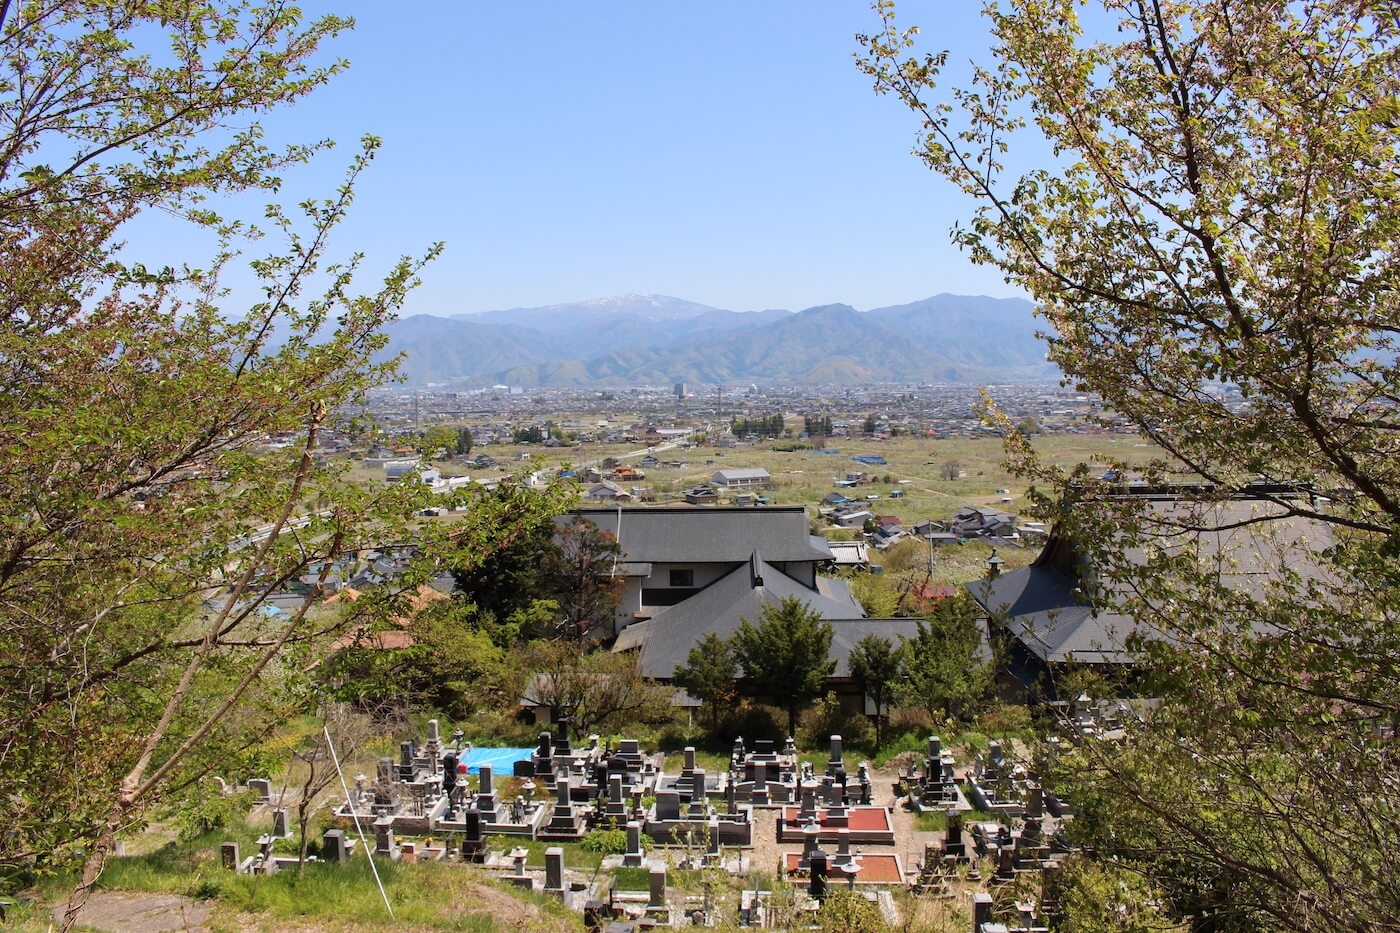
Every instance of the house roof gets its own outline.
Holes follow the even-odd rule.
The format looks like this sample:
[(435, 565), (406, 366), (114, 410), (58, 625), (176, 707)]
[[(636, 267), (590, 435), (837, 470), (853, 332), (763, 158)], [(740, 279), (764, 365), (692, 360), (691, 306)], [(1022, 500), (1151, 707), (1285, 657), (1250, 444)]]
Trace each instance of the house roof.
[(713, 475), (714, 480), (721, 483), (740, 480), (767, 479), (771, 478), (769, 472), (762, 468), (727, 468), (716, 471)]
[(1046, 662), (1109, 663), (1130, 663), (1134, 658), (1127, 648), (1128, 640), (1135, 630), (1135, 624), (1129, 617), (1110, 610), (1095, 610), (1082, 599), (1076, 578), (1052, 568), (1032, 566), (1000, 575), (993, 581), (976, 581), (965, 585), (968, 592), (993, 618), (1004, 619), (1005, 627), (1032, 652)]
[(778, 606), (785, 598), (796, 597), (828, 620), (861, 618), (863, 614), (859, 605), (845, 592), (830, 588), (826, 593), (809, 589), (755, 553), (749, 561), (682, 602), (662, 610), (651, 619), (629, 627), (622, 632), (613, 650), (641, 649), (640, 668), (643, 675), (669, 679), (677, 666), (684, 664), (692, 647), (704, 636), (711, 633), (727, 638), (737, 631), (742, 620), (757, 624), (766, 606)]
[[(1136, 631), (1147, 637), (1165, 637), (1161, 632), (1114, 609), (1115, 591), (1110, 587), (1094, 606), (1085, 595), (1083, 581), (1095, 579), (1094, 569), (1066, 530), (1057, 526), (1033, 566), (967, 585), (969, 592), (993, 617), (1004, 618), (1006, 626), (1028, 649), (1047, 662), (1131, 663), (1127, 642)], [(1143, 522), (1145, 542), (1122, 552), (1132, 563), (1145, 564), (1149, 546), (1170, 554), (1192, 546), (1202, 566), (1213, 570), (1222, 585), (1247, 595), (1260, 597), (1283, 564), (1305, 581), (1325, 573), (1315, 556), (1334, 542), (1331, 528), (1321, 521), (1284, 516), (1281, 506), (1261, 499), (1244, 498), (1204, 504), (1165, 497), (1151, 503)], [(1206, 532), (1201, 528), (1235, 526)]]
[(886, 618), (882, 619), (841, 619), (832, 621), (833, 636), (828, 659), (837, 661), (832, 677), (849, 678), (849, 659), (851, 652), (860, 641), (871, 634), (883, 638), (898, 647), (902, 638), (911, 638), (915, 635), (918, 618)]
[(630, 494), (626, 492), (619, 486), (611, 482), (604, 481), (594, 485), (585, 493), (585, 497), (590, 498), (630, 498)]
[(859, 566), (868, 564), (868, 553), (866, 543), (862, 541), (851, 541), (849, 542), (830, 542), (829, 546), (835, 557), (836, 566)]
[(636, 562), (669, 563), (729, 563), (744, 560), (756, 550), (768, 561), (781, 562), (830, 560), (834, 556), (824, 540), (810, 535), (804, 507), (735, 508), (691, 507), (581, 509), (555, 519), (560, 525), (576, 514), (616, 536), (627, 560)]

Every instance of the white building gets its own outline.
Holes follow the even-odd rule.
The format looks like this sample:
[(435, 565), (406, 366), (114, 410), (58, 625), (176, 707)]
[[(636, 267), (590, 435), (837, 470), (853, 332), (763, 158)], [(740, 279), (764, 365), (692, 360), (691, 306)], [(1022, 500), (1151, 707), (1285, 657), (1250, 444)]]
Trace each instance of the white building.
[(771, 484), (771, 475), (763, 468), (734, 468), (718, 470), (714, 473), (712, 479), (714, 485), (728, 489), (766, 487)]

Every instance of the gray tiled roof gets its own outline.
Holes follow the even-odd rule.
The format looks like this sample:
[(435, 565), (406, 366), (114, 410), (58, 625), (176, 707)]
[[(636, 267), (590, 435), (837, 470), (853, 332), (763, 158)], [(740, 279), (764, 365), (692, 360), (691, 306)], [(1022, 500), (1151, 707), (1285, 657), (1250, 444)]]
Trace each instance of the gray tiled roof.
[[(706, 634), (713, 633), (727, 639), (738, 629), (742, 619), (757, 625), (765, 606), (778, 606), (786, 597), (796, 597), (829, 620), (858, 619), (862, 614), (858, 604), (835, 593), (829, 596), (812, 590), (782, 572), (760, 557), (739, 567), (682, 602), (658, 612), (652, 619), (630, 626), (621, 633), (613, 650), (641, 646), (640, 671), (648, 677), (670, 678), (676, 667), (685, 662), (691, 648)], [(761, 579), (761, 586), (754, 579), (755, 564)]]
[[(620, 543), (627, 561), (661, 563), (725, 563), (744, 560), (756, 550), (767, 561), (777, 562), (830, 560), (833, 556), (823, 539), (809, 535), (806, 511), (801, 506), (750, 508), (675, 507), (622, 509)], [(617, 535), (619, 510), (612, 508), (591, 509), (585, 508), (555, 520), (566, 523), (575, 513)]]
[(966, 589), (991, 616), (1003, 619), (1007, 629), (1031, 651), (1047, 662), (1128, 663), (1133, 659), (1126, 646), (1135, 626), (1132, 620), (1121, 614), (1104, 610), (1095, 611), (1080, 599), (1076, 580), (1055, 569), (1033, 566), (1001, 575), (990, 583), (979, 581), (967, 584)]
[[(1153, 502), (1143, 525), (1148, 545), (1173, 554), (1186, 545), (1194, 548), (1203, 568), (1210, 568), (1225, 587), (1256, 597), (1261, 596), (1282, 563), (1306, 581), (1327, 575), (1317, 555), (1335, 542), (1330, 526), (1318, 520), (1283, 516), (1280, 505), (1257, 499), (1238, 499), (1200, 505), (1169, 499)], [(1113, 609), (1112, 589), (1100, 609), (1092, 607), (1084, 597), (1077, 574), (1066, 572), (1077, 552), (1057, 528), (1035, 565), (1002, 575), (990, 583), (980, 581), (968, 584), (967, 589), (989, 614), (1004, 618), (1006, 627), (1031, 651), (1047, 662), (1129, 663), (1134, 659), (1126, 644), (1136, 630), (1149, 637), (1163, 638), (1162, 633)], [(1145, 547), (1123, 552), (1131, 562), (1145, 562)], [(1233, 525), (1222, 530), (1198, 530), (1205, 527)]]
[(897, 647), (902, 639), (915, 637), (918, 618), (887, 618), (883, 619), (858, 619), (838, 620), (832, 621), (833, 637), (828, 659), (837, 661), (832, 677), (849, 678), (849, 658), (852, 650), (860, 641), (869, 635), (875, 635), (888, 641)]

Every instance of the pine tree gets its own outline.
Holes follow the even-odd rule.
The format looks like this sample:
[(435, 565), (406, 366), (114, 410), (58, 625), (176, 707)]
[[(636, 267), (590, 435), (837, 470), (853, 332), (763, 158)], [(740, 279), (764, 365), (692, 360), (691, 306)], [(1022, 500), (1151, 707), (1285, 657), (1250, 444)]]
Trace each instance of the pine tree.
[(777, 606), (765, 606), (758, 626), (743, 619), (734, 639), (736, 655), (743, 670), (742, 688), (746, 694), (764, 699), (787, 710), (789, 735), (795, 735), (798, 715), (804, 707), (822, 695), (824, 684), (835, 668), (835, 662), (828, 659), (834, 633), (832, 627), (813, 609), (796, 597), (787, 597)]

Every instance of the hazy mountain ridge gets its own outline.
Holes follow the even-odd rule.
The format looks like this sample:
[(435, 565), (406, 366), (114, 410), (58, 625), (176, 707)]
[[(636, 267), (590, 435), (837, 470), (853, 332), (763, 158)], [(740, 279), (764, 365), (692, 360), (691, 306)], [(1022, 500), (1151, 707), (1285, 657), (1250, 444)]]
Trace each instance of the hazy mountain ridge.
[(847, 305), (826, 305), (795, 312), (778, 310), (736, 313), (666, 296), (633, 295), (539, 308), (502, 310), (444, 318), (420, 314), (392, 325), (389, 353), (405, 352), (403, 370), (408, 382), (573, 387), (685, 382), (698, 383), (765, 381), (826, 383), (937, 382), (1029, 382), (1056, 378), (1058, 372), (1045, 361), (1045, 344), (1034, 336), (1037, 328), (1028, 301), (942, 294), (907, 304), (859, 312)]

